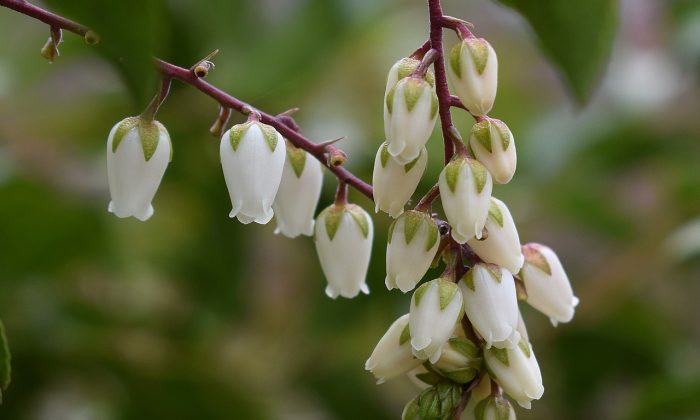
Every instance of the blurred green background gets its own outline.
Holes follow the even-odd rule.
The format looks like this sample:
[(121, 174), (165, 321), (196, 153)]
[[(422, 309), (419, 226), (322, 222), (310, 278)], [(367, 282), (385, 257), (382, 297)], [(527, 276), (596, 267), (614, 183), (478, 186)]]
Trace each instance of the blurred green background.
[[(378, 386), (362, 365), (391, 321), (408, 310), (409, 296), (384, 288), (384, 254), (388, 216), (375, 216), (375, 243), (368, 281), (372, 294), (351, 300), (329, 300), (311, 240), (274, 236), (272, 226), (244, 226), (227, 218), (230, 205), (218, 159), (218, 141), (207, 132), (219, 109), (211, 99), (178, 82), (159, 115), (173, 139), (174, 157), (154, 202), (155, 216), (146, 223), (117, 219), (106, 212), (108, 197), (104, 150), (107, 133), (114, 123), (141, 110), (117, 70), (78, 37), (66, 33), (58, 61), (49, 66), (38, 53), (49, 32), (44, 25), (0, 7), (0, 310), (13, 352), (13, 381), (0, 408), (1, 419), (393, 419), (418, 390), (404, 378)], [(539, 47), (527, 22), (516, 12), (487, 0), (444, 0), (445, 12), (472, 21), (476, 33), (489, 39), (500, 55), (500, 89), (492, 115), (510, 124), (519, 152), (519, 169), (512, 183), (493, 189), (514, 214), (523, 242), (538, 241), (552, 246), (563, 260), (581, 302), (573, 322), (553, 329), (545, 317), (522, 305), (547, 390), (531, 411), (517, 409), (520, 419), (700, 419), (700, 12), (698, 1), (622, 0), (611, 62), (589, 104), (581, 108)], [(299, 105), (298, 120), (307, 136), (318, 141), (348, 135), (339, 145), (351, 156), (346, 165), (369, 181), (375, 152), (383, 137), (382, 98), (388, 66), (420, 45), (427, 36), (427, 10), (420, 0), (215, 0), (204, 2), (173, 0), (152, 16), (163, 40), (158, 55), (187, 67), (217, 47), (221, 49), (209, 81), (273, 114)], [(418, 193), (434, 183), (441, 167), (441, 144), (437, 130), (429, 146), (431, 163)], [(133, 17), (119, 21), (138, 38), (149, 22), (138, 20), (148, 11), (136, 8)], [(466, 134), (473, 120), (455, 110), (456, 124)], [(330, 202), (335, 184), (328, 173), (321, 207)], [(355, 193), (351, 197), (369, 210), (373, 205)]]

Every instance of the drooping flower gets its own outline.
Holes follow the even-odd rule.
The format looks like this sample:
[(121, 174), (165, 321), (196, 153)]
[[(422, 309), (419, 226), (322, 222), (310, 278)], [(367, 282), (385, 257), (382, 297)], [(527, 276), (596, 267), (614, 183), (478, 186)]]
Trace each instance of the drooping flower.
[(496, 96), (497, 86), (498, 61), (495, 51), (484, 38), (467, 38), (454, 46), (449, 57), (448, 74), (457, 95), (463, 104), (472, 114), (480, 116), (485, 115), (491, 110)]
[(488, 213), (488, 217), (485, 224), (488, 234), (485, 238), (479, 239), (474, 238), (469, 240), (468, 244), (483, 261), (498, 265), (508, 270), (513, 274), (518, 273), (523, 264), (524, 258), (522, 254), (519, 235), (513, 219), (508, 208), (501, 200), (491, 197), (491, 201)]
[(555, 326), (560, 322), (565, 323), (572, 319), (579, 299), (573, 295), (572, 287), (559, 259), (550, 248), (540, 244), (532, 243), (522, 246), (525, 262), (520, 272), (520, 277), (524, 282), (527, 293), (527, 303), (550, 318), (551, 323)]
[(437, 117), (438, 107), (437, 97), (434, 89), (429, 82), (422, 78), (410, 76), (398, 81), (391, 90), (387, 93), (384, 108), (385, 133), (387, 141), (389, 154), (400, 164), (406, 165), (418, 158), (433, 131)]
[(267, 224), (273, 216), (272, 206), (280, 184), (286, 155), (283, 137), (271, 126), (255, 121), (250, 121), (243, 124), (235, 125), (222, 136), (220, 146), (220, 156), (226, 183), (232, 204), (232, 209), (228, 217), (237, 217), (239, 221), (245, 224), (253, 222), (261, 224)]
[(461, 315), (463, 304), (462, 294), (456, 284), (443, 278), (438, 278), (422, 285), (416, 289), (411, 300), (409, 324), (413, 353), (416, 357), (424, 360), (428, 359), (433, 363), (437, 362), (441, 356), (443, 347), (451, 336), (455, 326)]
[(493, 347), (484, 351), (485, 362), (496, 381), (510, 397), (517, 401), (520, 406), (527, 409), (531, 408), (531, 401), (542, 397), (544, 390), (540, 369), (531, 345), (522, 339), (515, 348), (501, 349)]
[(306, 152), (287, 142), (287, 155), (284, 166), (281, 182), (272, 206), (277, 224), (275, 233), (281, 233), (286, 236), (292, 238), (302, 235), (311, 236), (313, 232), (315, 211), (320, 197), (323, 180), (323, 172), (320, 162), (312, 157)]
[(426, 148), (422, 147), (420, 154), (415, 160), (407, 164), (400, 164), (389, 154), (387, 143), (383, 143), (378, 150), (375, 160), (373, 175), (373, 185), (374, 191), (375, 211), (384, 211), (394, 218), (399, 216), (415, 191), (425, 170), (428, 156)]
[(108, 207), (108, 211), (121, 218), (132, 216), (142, 221), (149, 219), (153, 214), (154, 210), (151, 202), (159, 186), (172, 155), (172, 147), (169, 134), (163, 125), (157, 121), (152, 121), (139, 117), (129, 117), (116, 124), (109, 133), (107, 145), (107, 157), (108, 177), (111, 200)]
[(492, 189), (492, 180), (490, 174), (483, 165), (476, 160), (471, 158), (458, 156), (448, 163), (441, 173), (439, 179), (439, 187), (440, 195), (446, 217), (451, 226), (451, 233), (454, 240), (461, 244), (465, 243), (473, 237), (481, 238), (488, 214)]
[(334, 299), (338, 296), (353, 298), (361, 291), (366, 294), (370, 293), (366, 283), (366, 277), (370, 259), (373, 236), (373, 224), (370, 215), (359, 206), (352, 204), (333, 204), (321, 212), (316, 220), (314, 239), (321, 266), (328, 283), (325, 291), (328, 296)]
[(472, 380), (478, 375), (481, 368), (483, 359), (478, 347), (470, 340), (463, 337), (455, 336), (450, 338), (444, 346), (439, 360), (433, 366), (446, 377), (455, 382), (460, 383), (466, 383)]
[(373, 373), (379, 384), (405, 373), (421, 365), (423, 361), (414, 357), (412, 353), (410, 342), (410, 334), (408, 325), (409, 321), (409, 314), (405, 314), (399, 318), (392, 324), (384, 335), (377, 344), (371, 355), (365, 365), (365, 369)]
[(405, 293), (413, 289), (429, 269), (439, 246), (439, 234), (436, 222), (426, 213), (420, 211), (410, 210), (401, 214), (391, 225), (389, 231), (386, 258), (387, 275), (385, 281), (386, 285), (389, 290), (397, 288)]
[(486, 117), (472, 126), (469, 144), (474, 154), (475, 158), (481, 162), (492, 175), (494, 181), (500, 184), (508, 183), (512, 178), (516, 170), (517, 160), (517, 155), (513, 136), (507, 125), (500, 120)]
[(520, 335), (518, 331), (518, 321), (519, 313), (514, 278), (508, 271), (492, 264), (477, 263), (462, 278), (459, 283), (465, 303), (465, 311), (474, 328), (486, 342), (486, 348), (493, 346), (500, 348), (514, 347), (520, 339)]

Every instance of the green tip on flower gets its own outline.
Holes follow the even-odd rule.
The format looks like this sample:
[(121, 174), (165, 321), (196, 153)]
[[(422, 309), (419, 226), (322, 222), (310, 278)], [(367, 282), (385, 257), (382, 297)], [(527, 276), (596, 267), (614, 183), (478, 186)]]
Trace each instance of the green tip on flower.
[(488, 59), (489, 55), (489, 44), (485, 39), (481, 38), (470, 38), (463, 41), (468, 49), (476, 68), (477, 72), (480, 74), (482, 74), (487, 64)]

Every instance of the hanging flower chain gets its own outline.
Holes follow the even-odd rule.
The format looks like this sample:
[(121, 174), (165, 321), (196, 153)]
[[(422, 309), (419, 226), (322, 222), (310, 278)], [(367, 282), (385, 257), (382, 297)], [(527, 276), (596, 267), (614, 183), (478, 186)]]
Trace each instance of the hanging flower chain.
[[(381, 382), (406, 374), (424, 389), (404, 407), (403, 419), (438, 419), (463, 418), (513, 420), (516, 414), (504, 393), (526, 409), (543, 394), (542, 376), (517, 303), (521, 299), (550, 318), (553, 325), (571, 321), (577, 301), (561, 263), (551, 248), (535, 243), (521, 245), (515, 223), (506, 204), (492, 196), (494, 185), (508, 183), (515, 173), (517, 156), (513, 134), (504, 122), (488, 116), (496, 98), (498, 62), (496, 53), (487, 40), (473, 36), (469, 23), (443, 14), (440, 0), (428, 0), (430, 27), (429, 39), (409, 56), (398, 60), (389, 71), (384, 97), (385, 142), (380, 145), (375, 159), (372, 187), (343, 167), (347, 155), (330, 141), (316, 144), (301, 134), (290, 110), (275, 116), (263, 112), (204, 81), (217, 50), (187, 69), (155, 58), (162, 82), (159, 92), (141, 115), (126, 118), (113, 126), (107, 140), (107, 161), (111, 199), (108, 210), (118, 216), (147, 220), (155, 213), (151, 203), (172, 156), (172, 145), (166, 128), (154, 119), (175, 78), (194, 87), (219, 102), (220, 112), (210, 131), (220, 139), (220, 158), (232, 205), (230, 216), (241, 222), (267, 224), (274, 216), (278, 232), (288, 237), (313, 236), (323, 272), (327, 280), (326, 295), (350, 298), (369, 291), (366, 281), (374, 232), (372, 219), (364, 209), (347, 201), (347, 187), (352, 187), (375, 202), (375, 209), (395, 218), (388, 231), (385, 287), (406, 293), (413, 290), (409, 312), (396, 320), (378, 343), (364, 366)], [(49, 24), (50, 36), (40, 53), (51, 62), (57, 58), (63, 29), (84, 37), (90, 45), (99, 42), (98, 34), (79, 24), (22, 0), (0, 0), (0, 5)], [(439, 118), (444, 144), (444, 167), (435, 185), (409, 210), (403, 210), (414, 194), (427, 165), (427, 143)], [(322, 165), (328, 168), (339, 181), (335, 202), (314, 217), (322, 186)], [(475, 120), (466, 142), (452, 123), (451, 108), (466, 110)], [(454, 30), (461, 40), (446, 54), (443, 44), (443, 29)], [(431, 266), (436, 267), (442, 259), (446, 265), (441, 277), (419, 284)], [(232, 110), (248, 116), (247, 122), (226, 128)], [(445, 220), (431, 211), (433, 201), (440, 196)], [(456, 96), (449, 93), (448, 76)]]

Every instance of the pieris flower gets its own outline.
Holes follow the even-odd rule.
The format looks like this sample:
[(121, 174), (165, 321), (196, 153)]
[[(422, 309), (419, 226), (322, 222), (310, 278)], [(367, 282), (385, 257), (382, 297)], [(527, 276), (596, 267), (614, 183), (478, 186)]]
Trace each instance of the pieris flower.
[(403, 210), (405, 205), (410, 199), (416, 189), (425, 170), (428, 156), (426, 148), (422, 147), (420, 154), (415, 160), (407, 164), (400, 164), (389, 154), (387, 143), (383, 143), (378, 150), (375, 160), (373, 175), (373, 185), (374, 191), (375, 211), (384, 211), (395, 219)]
[(487, 114), (491, 109), (495, 100), (497, 89), (498, 60), (495, 51), (485, 39), (479, 38), (468, 38), (453, 47), (449, 59), (448, 74), (452, 83), (454, 90), (464, 106), (472, 113), (479, 116)]
[(172, 155), (172, 148), (169, 134), (163, 125), (157, 121), (152, 121), (139, 117), (129, 117), (116, 124), (109, 133), (107, 145), (107, 157), (108, 177), (111, 200), (108, 207), (108, 211), (121, 218), (132, 216), (142, 221), (149, 219), (153, 214), (154, 210), (151, 202), (158, 188)]
[(520, 406), (527, 409), (531, 408), (531, 401), (542, 397), (544, 390), (540, 369), (531, 345), (523, 340), (513, 348), (505, 349), (491, 348), (484, 351), (485, 362), (496, 381), (510, 397), (517, 401)]
[(492, 175), (494, 181), (500, 184), (508, 183), (512, 178), (516, 170), (517, 160), (517, 156), (514, 139), (510, 130), (506, 124), (499, 120), (487, 117), (472, 126), (469, 144), (472, 151), (476, 159), (482, 163)]
[(277, 224), (275, 233), (281, 233), (285, 236), (292, 238), (302, 235), (311, 236), (313, 232), (315, 211), (320, 197), (323, 180), (323, 172), (320, 162), (305, 151), (287, 142), (287, 154), (282, 175), (281, 182), (272, 206)]
[(414, 357), (412, 353), (410, 342), (410, 334), (408, 325), (409, 321), (409, 314), (405, 314), (399, 318), (392, 324), (384, 335), (377, 344), (371, 355), (365, 365), (365, 369), (373, 373), (379, 384), (405, 373), (421, 365), (423, 361)]
[(466, 338), (456, 336), (450, 338), (444, 346), (440, 358), (433, 366), (452, 381), (459, 383), (466, 383), (472, 380), (478, 375), (482, 365), (482, 358), (479, 348), (470, 340)]
[(401, 214), (391, 225), (389, 229), (386, 259), (387, 275), (385, 281), (386, 285), (389, 290), (397, 288), (405, 293), (413, 289), (429, 269), (439, 246), (439, 234), (436, 222), (425, 212), (410, 210)]
[(370, 215), (359, 206), (352, 204), (333, 204), (320, 213), (315, 224), (315, 244), (322, 268), (328, 283), (325, 291), (328, 296), (334, 299), (339, 295), (348, 298), (353, 298), (361, 291), (368, 295), (369, 290), (366, 284), (366, 277), (370, 259), (373, 236), (373, 225)]
[(222, 136), (220, 146), (220, 156), (226, 183), (232, 204), (232, 209), (228, 217), (237, 217), (239, 221), (245, 224), (253, 222), (261, 224), (267, 224), (273, 216), (272, 206), (280, 184), (286, 155), (283, 138), (273, 127), (256, 121), (250, 121), (243, 124), (235, 125)]
[(440, 195), (446, 217), (451, 226), (451, 233), (454, 240), (461, 244), (465, 243), (473, 237), (480, 238), (488, 215), (492, 190), (492, 181), (491, 176), (484, 166), (476, 160), (471, 158), (458, 156), (448, 163), (441, 173), (439, 179), (439, 185)]
[(517, 329), (519, 313), (514, 278), (508, 271), (492, 264), (477, 263), (463, 277), (459, 283), (465, 303), (465, 311), (474, 328), (486, 342), (486, 348), (493, 346), (500, 348), (514, 347), (520, 339), (520, 335)]
[(557, 256), (550, 248), (540, 244), (530, 243), (522, 247), (525, 258), (525, 262), (520, 272), (520, 277), (524, 282), (527, 295), (527, 303), (550, 318), (551, 323), (555, 326), (560, 322), (565, 323), (572, 319), (579, 299), (573, 295), (572, 287), (560, 261)]
[(492, 196), (485, 226), (488, 233), (486, 237), (479, 240), (474, 238), (469, 240), (468, 244), (483, 261), (495, 264), (505, 268), (513, 274), (517, 274), (522, 266), (524, 259), (521, 249), (519, 235), (513, 219), (510, 212), (505, 204)]

